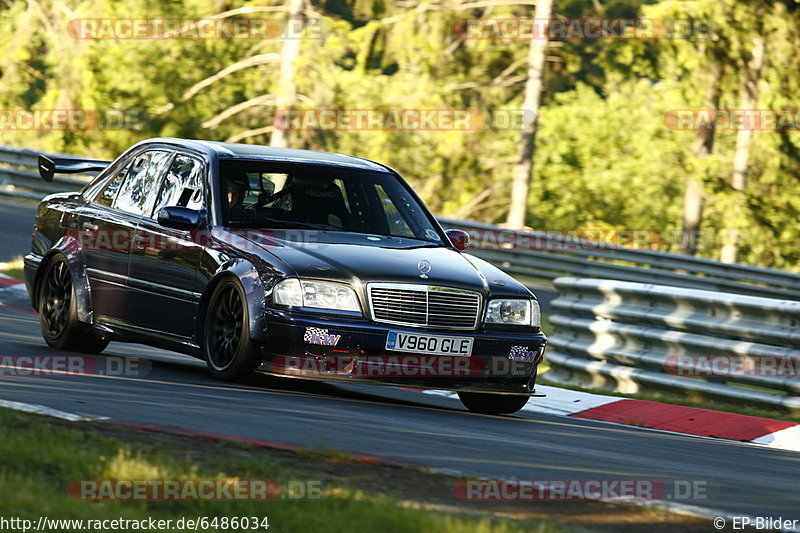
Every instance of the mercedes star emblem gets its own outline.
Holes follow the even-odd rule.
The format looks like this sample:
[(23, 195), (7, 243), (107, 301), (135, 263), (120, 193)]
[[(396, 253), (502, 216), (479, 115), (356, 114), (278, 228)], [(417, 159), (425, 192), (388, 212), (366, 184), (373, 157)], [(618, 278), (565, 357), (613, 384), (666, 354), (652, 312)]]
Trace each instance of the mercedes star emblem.
[(418, 264), (418, 269), (420, 273), (420, 278), (425, 279), (429, 278), (427, 274), (431, 271), (431, 265), (429, 261), (425, 260), (421, 260)]

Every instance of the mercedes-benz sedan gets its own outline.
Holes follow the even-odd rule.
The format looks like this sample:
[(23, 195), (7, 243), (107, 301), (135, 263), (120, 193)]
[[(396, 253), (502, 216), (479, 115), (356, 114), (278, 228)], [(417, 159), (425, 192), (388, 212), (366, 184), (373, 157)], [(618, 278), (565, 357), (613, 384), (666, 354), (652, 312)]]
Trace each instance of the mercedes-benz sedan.
[(360, 158), (329, 153), (194, 140), (163, 138), (140, 142), (112, 162), (40, 157), (40, 173), (47, 181), (60, 172), (101, 171), (81, 192), (48, 195), (39, 206), (30, 254), (25, 257), (26, 284), (34, 307), (40, 312), (43, 339), (52, 347), (100, 353), (110, 340), (150, 344), (204, 359), (213, 377), (239, 380), (254, 371), (308, 379), (360, 381), (420, 388), (455, 390), (468, 409), (485, 413), (510, 413), (521, 409), (532, 394), (546, 342), (535, 297), (526, 287), (493, 265), (465, 252), (469, 235), (459, 230), (445, 231), (402, 177), (386, 166)]

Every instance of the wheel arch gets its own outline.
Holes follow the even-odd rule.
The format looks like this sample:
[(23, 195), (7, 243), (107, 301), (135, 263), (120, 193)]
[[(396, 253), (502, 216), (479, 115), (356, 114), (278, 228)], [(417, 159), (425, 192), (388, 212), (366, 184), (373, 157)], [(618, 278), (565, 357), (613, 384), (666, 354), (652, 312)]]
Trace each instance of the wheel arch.
[(35, 275), (33, 287), (33, 293), (36, 297), (32, 299), (34, 309), (39, 310), (39, 295), (42, 276), (45, 268), (55, 256), (60, 255), (64, 257), (68, 266), (71, 275), (76, 297), (77, 317), (79, 322), (91, 325), (94, 321), (91, 299), (91, 292), (85, 259), (84, 255), (77, 240), (70, 236), (64, 236), (43, 256)]
[(227, 279), (236, 279), (242, 287), (245, 295), (248, 312), (249, 339), (260, 342), (266, 342), (266, 324), (265, 320), (266, 302), (266, 291), (263, 278), (259, 271), (250, 261), (243, 259), (236, 259), (223, 264), (212, 277), (209, 281), (201, 297), (197, 322), (196, 341), (201, 344), (209, 302), (212, 296), (221, 282)]

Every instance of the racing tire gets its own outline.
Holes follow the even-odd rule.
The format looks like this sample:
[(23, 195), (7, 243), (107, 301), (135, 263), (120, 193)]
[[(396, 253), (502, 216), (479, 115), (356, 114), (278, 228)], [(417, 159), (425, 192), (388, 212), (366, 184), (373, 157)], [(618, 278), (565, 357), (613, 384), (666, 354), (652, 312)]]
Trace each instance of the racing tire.
[(206, 309), (202, 337), (202, 351), (210, 373), (215, 378), (227, 381), (242, 381), (252, 376), (254, 370), (261, 362), (260, 352), (257, 345), (250, 339), (249, 324), (249, 314), (244, 291), (240, 283), (233, 279), (226, 279), (216, 286)]
[(511, 414), (516, 412), (523, 408), (529, 400), (529, 396), (523, 395), (510, 395), (486, 393), (464, 392), (458, 392), (459, 399), (468, 410), (476, 413), (497, 415), (500, 414)]

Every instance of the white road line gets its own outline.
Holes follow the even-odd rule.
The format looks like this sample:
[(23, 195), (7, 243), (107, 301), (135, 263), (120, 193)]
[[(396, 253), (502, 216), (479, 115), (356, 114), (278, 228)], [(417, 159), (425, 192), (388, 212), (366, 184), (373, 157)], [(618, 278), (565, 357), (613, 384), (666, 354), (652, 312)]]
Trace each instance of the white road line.
[(536, 385), (536, 391), (548, 395), (543, 398), (532, 398), (523, 409), (527, 411), (559, 415), (569, 415), (626, 399), (622, 397), (601, 395), (542, 385)]
[(66, 412), (39, 405), (4, 400), (0, 400), (0, 407), (8, 408), (13, 410), (43, 415), (71, 421), (96, 421), (109, 419), (109, 417), (80, 415)]

